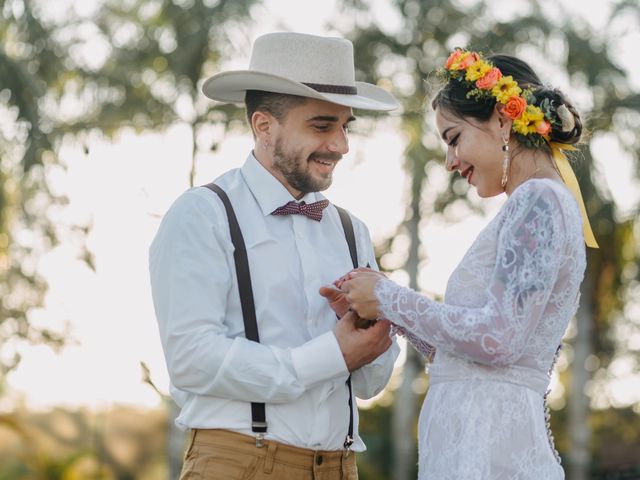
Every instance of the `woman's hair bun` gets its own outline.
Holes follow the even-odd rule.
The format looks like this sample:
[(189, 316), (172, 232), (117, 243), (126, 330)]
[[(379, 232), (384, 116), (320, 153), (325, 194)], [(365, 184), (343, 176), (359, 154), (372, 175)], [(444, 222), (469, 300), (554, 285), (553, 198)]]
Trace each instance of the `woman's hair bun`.
[(574, 144), (579, 142), (582, 135), (582, 121), (580, 115), (576, 109), (560, 89), (550, 89), (543, 86), (533, 87), (533, 93), (536, 99), (535, 104), (539, 106), (545, 98), (549, 100), (551, 113), (555, 116), (557, 121), (552, 122), (552, 128), (550, 134), (551, 141), (567, 144)]

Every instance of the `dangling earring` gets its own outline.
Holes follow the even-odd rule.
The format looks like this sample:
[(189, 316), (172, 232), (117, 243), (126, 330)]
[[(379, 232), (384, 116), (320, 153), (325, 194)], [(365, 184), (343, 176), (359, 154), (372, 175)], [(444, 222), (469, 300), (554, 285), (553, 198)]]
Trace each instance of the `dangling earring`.
[(508, 180), (508, 173), (510, 165), (509, 141), (508, 139), (503, 139), (503, 143), (502, 150), (504, 155), (503, 158), (503, 173), (501, 183), (502, 188), (505, 188)]

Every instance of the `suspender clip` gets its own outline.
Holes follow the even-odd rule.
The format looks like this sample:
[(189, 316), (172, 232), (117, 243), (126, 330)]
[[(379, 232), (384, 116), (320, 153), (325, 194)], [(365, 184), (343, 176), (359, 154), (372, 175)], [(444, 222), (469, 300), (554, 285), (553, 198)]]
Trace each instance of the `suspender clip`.
[(347, 435), (345, 439), (344, 446), (347, 456), (351, 450), (351, 447), (354, 442), (354, 441), (351, 435)]
[(264, 436), (267, 429), (267, 423), (265, 422), (257, 421), (253, 420), (251, 426), (252, 424), (252, 429), (256, 435), (255, 440), (256, 444), (256, 448), (262, 448), (264, 445)]

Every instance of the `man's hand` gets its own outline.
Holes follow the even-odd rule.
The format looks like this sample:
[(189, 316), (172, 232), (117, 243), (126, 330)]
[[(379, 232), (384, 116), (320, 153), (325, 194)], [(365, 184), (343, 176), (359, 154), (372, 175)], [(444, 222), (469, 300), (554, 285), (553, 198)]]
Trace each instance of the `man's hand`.
[(321, 295), (327, 299), (331, 307), (339, 318), (345, 316), (349, 309), (349, 304), (346, 298), (346, 294), (337, 288), (330, 286), (322, 286), (319, 291), (320, 295)]
[(391, 323), (387, 320), (382, 320), (378, 321), (368, 329), (361, 329), (356, 326), (357, 316), (354, 312), (349, 311), (337, 322), (334, 332), (343, 355), (346, 364), (349, 371), (352, 372), (374, 360), (388, 349), (392, 343), (390, 336), (390, 331)]
[[(349, 312), (349, 304), (346, 298), (346, 294), (340, 290), (333, 287), (324, 286), (320, 288), (319, 293), (328, 300), (331, 307), (339, 318), (341, 318)], [(357, 317), (355, 321), (356, 327), (365, 329), (368, 328), (376, 322), (376, 320), (370, 320)]]

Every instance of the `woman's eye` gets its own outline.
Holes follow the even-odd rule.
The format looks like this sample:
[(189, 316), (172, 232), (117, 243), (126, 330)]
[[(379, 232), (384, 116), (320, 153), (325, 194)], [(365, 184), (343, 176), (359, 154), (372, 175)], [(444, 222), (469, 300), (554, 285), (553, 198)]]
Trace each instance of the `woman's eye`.
[(449, 146), (453, 147), (456, 146), (459, 138), (460, 134), (456, 134), (451, 140), (449, 144)]

